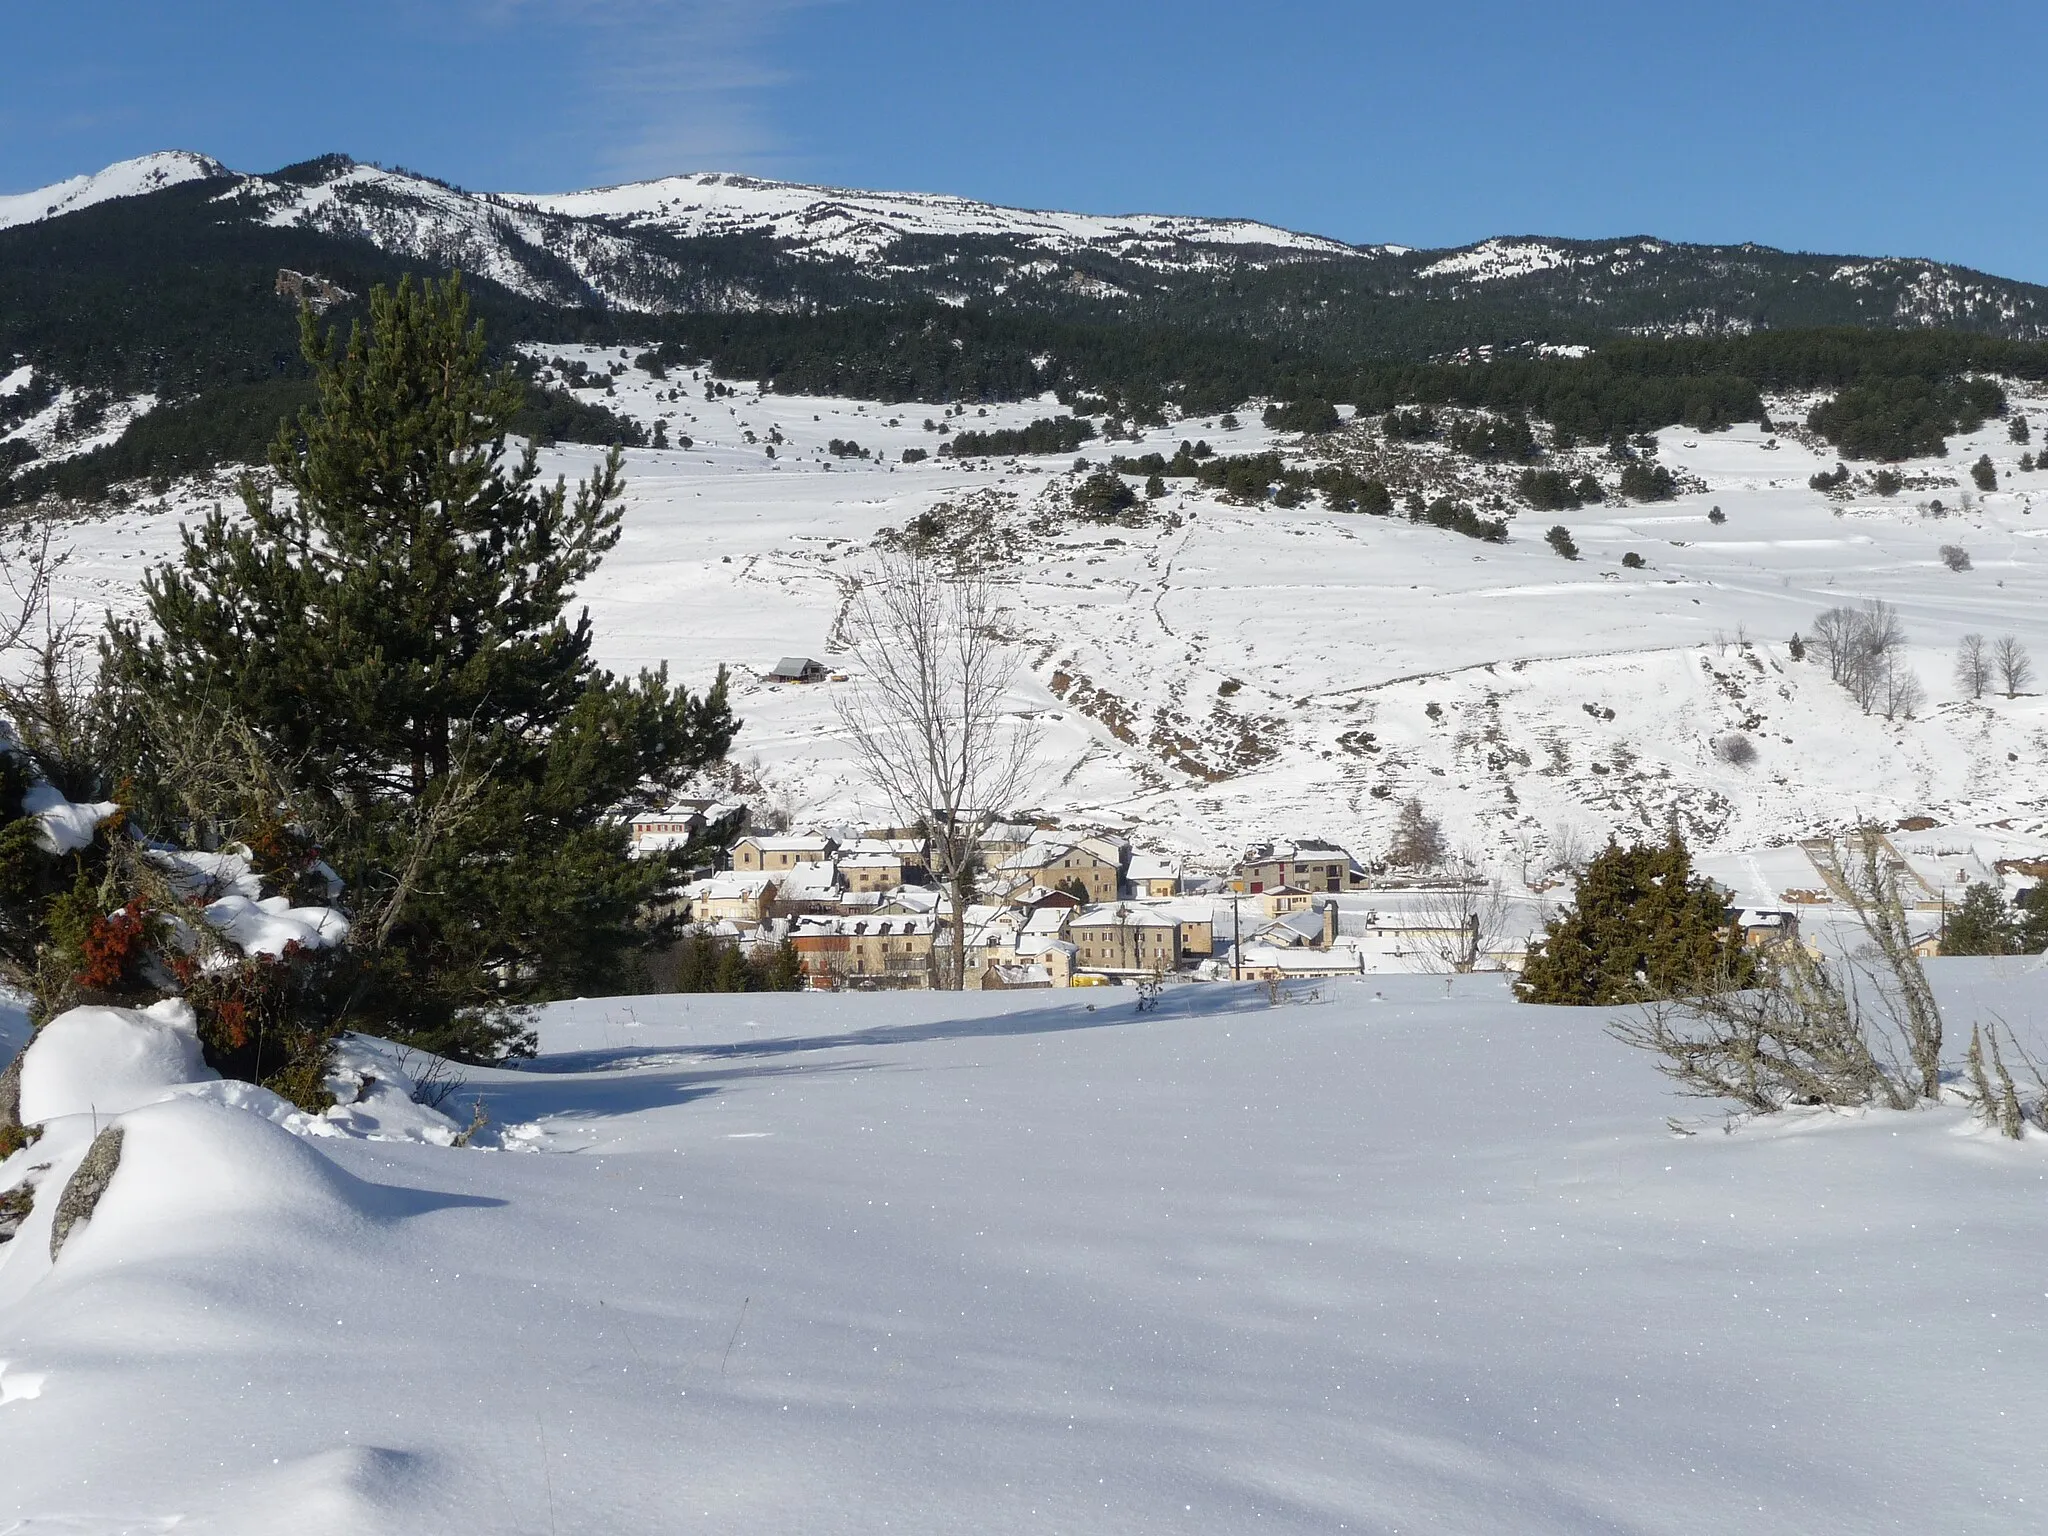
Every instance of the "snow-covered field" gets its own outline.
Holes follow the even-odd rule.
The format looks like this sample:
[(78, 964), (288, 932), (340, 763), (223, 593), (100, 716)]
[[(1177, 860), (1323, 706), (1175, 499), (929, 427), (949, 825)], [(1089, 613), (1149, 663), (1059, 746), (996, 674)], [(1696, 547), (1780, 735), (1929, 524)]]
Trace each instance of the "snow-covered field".
[[(2043, 1505), (2045, 1141), (1997, 1142), (1956, 1109), (1862, 1116), (1797, 1114), (1732, 1132), (1601, 1032), (1601, 1013), (1519, 1007), (1481, 977), (1345, 982), (1274, 1008), (1256, 988), (1180, 987), (1147, 1016), (1125, 994), (621, 999), (550, 1008), (532, 1069), (483, 1075), (474, 1090), (528, 1153), (290, 1135), (254, 1114), (187, 1097), (131, 1112), (113, 1185), (52, 1270), (36, 1220), (0, 1256), (0, 1531), (93, 1536), (145, 1532), (1181, 1532), (1991, 1532), (2023, 1527)], [(2036, 1041), (2046, 1023), (2038, 961), (1936, 963), (1952, 1026), (1997, 1011)], [(86, 1126), (58, 1122), (46, 1142), (80, 1151)]]
[[(699, 375), (653, 380), (615, 353), (543, 346), (538, 353), (624, 367), (605, 403), (693, 440), (692, 449), (630, 451), (625, 538), (587, 590), (603, 662), (624, 668), (664, 661), (694, 683), (729, 661), (745, 726), (735, 752), (800, 819), (877, 817), (839, 736), (831, 685), (775, 687), (759, 678), (785, 654), (840, 659), (834, 625), (877, 533), (946, 505), (1008, 540), (1002, 566), (1028, 667), (1014, 702), (1044, 729), (1038, 805), (1050, 815), (1130, 829), (1139, 843), (1216, 862), (1255, 836), (1320, 834), (1376, 855), (1404, 798), (1418, 795), (1459, 842), (1515, 875), (1541, 867), (1562, 834), (1659, 831), (1675, 818), (1700, 850), (1745, 851), (1870, 817), (2048, 832), (2048, 711), (2041, 694), (1964, 701), (1950, 677), (1951, 650), (1963, 633), (2018, 634), (2048, 673), (2048, 474), (2022, 472), (2002, 421), (1951, 442), (1949, 458), (1907, 466), (1920, 482), (1895, 497), (1829, 498), (1806, 485), (1832, 458), (1745, 425), (1720, 435), (1665, 430), (1657, 455), (1690, 486), (1676, 502), (1516, 515), (1508, 544), (1492, 545), (1396, 519), (1229, 503), (1176, 487), (1140, 527), (1084, 523), (1069, 515), (1070, 458), (900, 463), (903, 448), (937, 448), (928, 418), (962, 430), (1017, 426), (1060, 409), (1050, 398), (944, 417), (944, 407), (741, 393), (709, 400)], [(1912, 721), (1865, 717), (1814, 663), (1794, 663), (1786, 642), (1823, 608), (1876, 596), (1898, 606), (1930, 704)], [(187, 494), (79, 527), (70, 596), (131, 611), (145, 563), (174, 550), (177, 522), (208, 504)], [(1276, 441), (1247, 410), (1242, 427), (1189, 418), (1132, 443), (1085, 445), (1095, 462), (1203, 438), (1222, 454), (1256, 451)], [(1542, 542), (1552, 521), (1568, 524), (1585, 556), (1568, 564)], [(1978, 494), (1964, 471), (1985, 452), (1999, 468), (2000, 490)], [(1747, 767), (1723, 761), (1714, 748), (1736, 730), (1758, 750)], [(595, 450), (550, 451), (549, 469), (581, 474)], [(1951, 572), (1937, 555), (1944, 543), (1964, 546), (1973, 568)], [(2042, 400), (2016, 393), (2014, 406), (2048, 429)], [(871, 458), (834, 459), (830, 439), (856, 440)], [(1772, 402), (1779, 419), (1803, 417), (1803, 404)]]

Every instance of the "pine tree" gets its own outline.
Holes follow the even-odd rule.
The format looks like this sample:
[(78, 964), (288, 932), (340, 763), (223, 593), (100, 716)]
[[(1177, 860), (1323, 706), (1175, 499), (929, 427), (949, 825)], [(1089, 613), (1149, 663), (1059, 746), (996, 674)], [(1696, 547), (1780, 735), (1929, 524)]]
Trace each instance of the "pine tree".
[(1525, 1002), (1582, 1005), (1624, 1004), (1743, 986), (1756, 977), (1756, 960), (1729, 928), (1721, 892), (1707, 879), (1693, 875), (1689, 851), (1675, 832), (1662, 846), (1609, 844), (1578, 879), (1573, 904), (1548, 924), (1541, 944), (1531, 952), (1515, 992)]
[(1940, 952), (1944, 956), (1971, 956), (2002, 955), (2012, 952), (2015, 926), (1998, 889), (1983, 882), (1970, 882), (1961, 903), (1947, 918), (1941, 940)]
[(2015, 897), (2012, 953), (2032, 955), (2048, 952), (2048, 881), (2041, 881), (2021, 892)]
[(533, 448), (508, 461), (507, 423), (523, 402), (515, 377), (490, 370), (459, 279), (373, 292), (368, 330), (357, 324), (342, 351), (302, 312), (302, 348), (317, 377), (319, 406), (280, 428), (270, 460), (288, 499), (244, 482), (242, 519), (214, 515), (185, 537), (181, 558), (145, 579), (153, 635), (117, 625), (108, 646), (117, 676), (187, 718), (227, 710), (248, 723), (294, 771), (318, 813), (324, 850), (352, 893), (361, 966), (349, 1023), (470, 1056), (492, 1056), (520, 1039), (507, 1008), (605, 982), (636, 937), (636, 914), (667, 873), (657, 861), (631, 862), (617, 810), (639, 794), (657, 792), (722, 755), (734, 731), (723, 672), (703, 697), (668, 685), (664, 668), (625, 682), (592, 665), (588, 613), (565, 618), (570, 596), (619, 538), (620, 458), (616, 449), (577, 490), (542, 483)]

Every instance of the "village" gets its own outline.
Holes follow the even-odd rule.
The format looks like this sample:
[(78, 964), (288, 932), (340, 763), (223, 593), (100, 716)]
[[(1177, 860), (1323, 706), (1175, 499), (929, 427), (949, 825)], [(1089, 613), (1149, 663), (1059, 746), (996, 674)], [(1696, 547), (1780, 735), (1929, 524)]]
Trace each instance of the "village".
[[(1570, 869), (1512, 878), (1464, 853), (1417, 862), (1373, 858), (1320, 834), (1277, 837), (1200, 859), (1142, 851), (1131, 828), (1075, 827), (977, 812), (966, 845), (973, 850), (960, 977), (971, 991), (1154, 984), (1170, 980), (1288, 982), (1384, 974), (1518, 973), (1549, 918), (1571, 897)], [(799, 958), (806, 986), (816, 990), (927, 989), (954, 973), (954, 924), (943, 874), (920, 827), (753, 826), (742, 803), (690, 798), (632, 819), (632, 849), (642, 858), (724, 840), (722, 867), (696, 868), (662, 915), (743, 950), (788, 944)], [(1823, 837), (1751, 852), (1704, 854), (1696, 865), (1725, 892), (1727, 924), (1754, 948), (1796, 942), (1817, 955), (1847, 935), (1855, 914)], [(1948, 916), (1973, 884), (2012, 892), (2048, 876), (2048, 844), (1998, 829), (1943, 829), (1921, 819), (1867, 832), (1903, 874), (1905, 903), (1916, 949), (1924, 958), (1939, 954)], [(822, 682), (832, 675), (824, 662), (794, 656), (765, 675), (786, 686)]]

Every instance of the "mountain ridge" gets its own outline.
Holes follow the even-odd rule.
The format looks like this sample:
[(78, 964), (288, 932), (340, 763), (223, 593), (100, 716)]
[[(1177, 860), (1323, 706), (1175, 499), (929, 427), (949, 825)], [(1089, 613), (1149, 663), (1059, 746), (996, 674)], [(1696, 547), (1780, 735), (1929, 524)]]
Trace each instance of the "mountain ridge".
[[(1641, 234), (1607, 237), (1498, 235), (1457, 247), (1357, 244), (1244, 218), (1148, 213), (1106, 215), (1011, 207), (943, 193), (868, 191), (707, 171), (560, 193), (472, 192), (422, 174), (329, 155), (266, 175), (240, 173), (193, 151), (163, 151), (0, 200), (0, 232), (193, 180), (228, 182), (214, 201), (247, 206), (252, 222), (310, 229), (445, 267), (459, 266), (544, 304), (644, 312), (760, 308), (913, 297), (997, 307), (1122, 309), (1150, 319), (1237, 277), (1264, 278), (1287, 292), (1251, 318), (1248, 330), (1303, 333), (1288, 304), (1329, 305), (1318, 284), (1360, 279), (1374, 290), (1349, 299), (1448, 303), (1480, 295), (1525, 313), (1531, 341), (1579, 340), (1589, 328), (1638, 335), (1696, 334), (1821, 323), (1962, 327), (2028, 338), (2048, 335), (2048, 288), (1922, 257), (1788, 251), (1755, 242), (1704, 245)], [(714, 295), (700, 281), (705, 246), (756, 246), (781, 282), (727, 284)]]

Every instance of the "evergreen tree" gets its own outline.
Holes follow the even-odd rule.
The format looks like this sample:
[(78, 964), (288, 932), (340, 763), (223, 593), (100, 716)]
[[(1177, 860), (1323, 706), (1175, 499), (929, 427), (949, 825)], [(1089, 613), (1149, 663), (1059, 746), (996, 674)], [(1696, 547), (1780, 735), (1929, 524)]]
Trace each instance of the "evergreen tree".
[(1576, 560), (1580, 554), (1578, 548), (1568, 529), (1563, 525), (1555, 525), (1545, 533), (1545, 541), (1557, 554), (1569, 560)]
[(1547, 925), (1541, 944), (1531, 952), (1515, 992), (1525, 1002), (1582, 1005), (1624, 1004), (1744, 986), (1757, 976), (1755, 959), (1728, 926), (1722, 893), (1707, 879), (1693, 875), (1689, 851), (1675, 832), (1662, 846), (1609, 844), (1578, 879), (1573, 904)]
[(2015, 926), (1998, 889), (1986, 883), (1972, 882), (1967, 886), (1962, 902), (1946, 919), (1939, 950), (1943, 956), (1972, 956), (2001, 955), (2013, 952)]
[(1972, 480), (1980, 491), (1989, 492), (1996, 489), (1997, 482), (1996, 471), (1988, 455), (1983, 455), (1971, 468)]
[(2041, 881), (2019, 893), (2015, 900), (2012, 952), (2022, 954), (2040, 954), (2048, 951), (2048, 881)]
[(247, 723), (295, 773), (318, 818), (323, 849), (352, 894), (358, 964), (348, 1024), (468, 1056), (493, 1056), (521, 1040), (509, 1008), (604, 983), (637, 937), (636, 915), (667, 875), (659, 861), (631, 862), (618, 810), (722, 756), (734, 731), (723, 672), (703, 697), (669, 686), (664, 669), (622, 681), (591, 664), (588, 614), (565, 618), (570, 595), (619, 538), (620, 461), (616, 449), (577, 490), (542, 484), (533, 449), (508, 462), (507, 427), (523, 400), (516, 378), (486, 370), (484, 340), (458, 279), (373, 292), (368, 329), (355, 325), (343, 351), (302, 312), (302, 348), (316, 375), (320, 404), (280, 429), (270, 460), (288, 500), (243, 483), (244, 517), (231, 522), (217, 511), (145, 585), (154, 635), (116, 625), (107, 648), (117, 677), (189, 720), (224, 711)]

